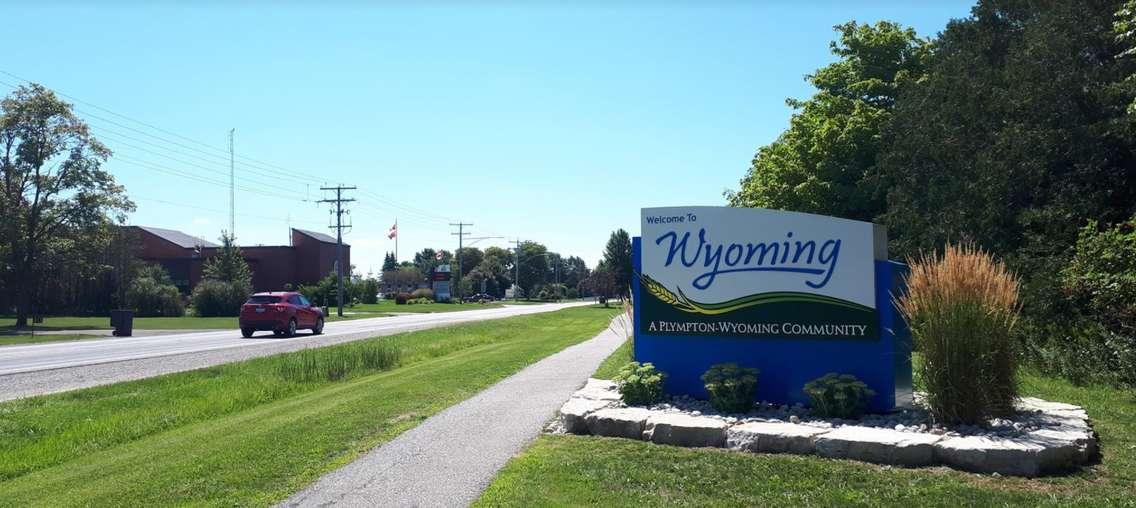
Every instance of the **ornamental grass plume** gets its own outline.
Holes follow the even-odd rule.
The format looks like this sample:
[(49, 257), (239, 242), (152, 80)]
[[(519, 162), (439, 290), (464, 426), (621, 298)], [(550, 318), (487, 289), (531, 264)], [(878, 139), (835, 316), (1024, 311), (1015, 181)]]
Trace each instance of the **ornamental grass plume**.
[(925, 256), (910, 262), (910, 272), (906, 279), (908, 292), (898, 300), (898, 306), (906, 319), (923, 361), (919, 368), (926, 392), (927, 407), (936, 420), (948, 423), (978, 424), (987, 418), (1012, 414), (1017, 393), (1015, 352), (1012, 331), (1018, 317), (1019, 280), (1004, 264), (973, 245), (947, 245), (942, 255)]

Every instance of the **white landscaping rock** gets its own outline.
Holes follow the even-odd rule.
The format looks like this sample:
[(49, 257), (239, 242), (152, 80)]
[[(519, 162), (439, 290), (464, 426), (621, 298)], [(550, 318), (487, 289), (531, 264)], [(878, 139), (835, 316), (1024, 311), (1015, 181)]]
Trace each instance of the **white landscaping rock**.
[(601, 380), (590, 377), (584, 387), (572, 394), (572, 398), (581, 398), (595, 400), (613, 401), (617, 402), (621, 400), (621, 397), (614, 382), (607, 380)]
[(586, 423), (588, 431), (592, 434), (600, 436), (629, 438), (638, 440), (642, 439), (645, 423), (651, 414), (650, 410), (643, 408), (608, 408), (596, 411), (586, 416)]
[(726, 446), (731, 449), (754, 452), (764, 452), (806, 454), (812, 454), (815, 450), (815, 437), (830, 431), (830, 429), (787, 423), (765, 422), (752, 422), (731, 427), (727, 431), (727, 437)]
[(722, 447), (726, 440), (726, 429), (729, 425), (724, 421), (714, 418), (673, 413), (659, 413), (655, 412), (647, 419), (642, 438), (659, 444), (666, 444), (689, 447)]
[(568, 400), (560, 409), (560, 419), (566, 432), (576, 434), (584, 434), (588, 432), (586, 416), (591, 413), (612, 406), (616, 402), (604, 400), (594, 400), (590, 399), (573, 397)]
[(823, 457), (861, 460), (868, 462), (904, 466), (921, 466), (934, 464), (934, 443), (942, 439), (940, 436), (896, 431), (892, 429), (852, 426), (844, 426), (818, 436), (815, 441), (816, 453)]

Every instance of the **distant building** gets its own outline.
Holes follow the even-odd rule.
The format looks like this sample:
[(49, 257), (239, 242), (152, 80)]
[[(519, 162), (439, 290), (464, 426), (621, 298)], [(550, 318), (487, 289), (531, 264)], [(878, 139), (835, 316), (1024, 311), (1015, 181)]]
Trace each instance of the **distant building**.
[[(336, 239), (322, 233), (292, 228), (291, 232), (292, 246), (240, 246), (241, 251), (253, 274), (253, 286), (256, 291), (283, 290), (288, 283), (295, 287), (303, 284), (313, 284), (335, 270), (336, 250)], [(144, 226), (126, 226), (137, 233), (140, 242), (138, 256), (141, 260), (156, 263), (164, 267), (180, 290), (189, 293), (201, 279), (203, 262), (217, 253), (221, 245), (174, 230)], [(350, 245), (343, 244), (344, 275), (350, 275)]]

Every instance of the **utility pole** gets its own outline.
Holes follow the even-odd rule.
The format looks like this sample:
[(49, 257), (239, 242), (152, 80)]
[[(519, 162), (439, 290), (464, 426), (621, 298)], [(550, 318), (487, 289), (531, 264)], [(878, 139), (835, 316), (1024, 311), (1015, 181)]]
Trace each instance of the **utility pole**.
[(234, 140), (235, 128), (230, 130), (229, 137), (230, 167), (230, 201), (229, 205), (230, 225), (229, 235), (235, 238), (235, 180), (234, 147)]
[(518, 292), (520, 288), (519, 283), (520, 254), (522, 241), (519, 239), (509, 242), (516, 244), (515, 253), (515, 273), (516, 273), (514, 281), (514, 300), (519, 302), (519, 297)]
[(355, 201), (355, 199), (343, 199), (342, 192), (346, 190), (356, 190), (354, 186), (347, 187), (339, 185), (334, 187), (321, 187), (321, 190), (328, 191), (335, 191), (336, 195), (335, 199), (323, 199), (316, 202), (322, 203), (335, 203), (335, 209), (334, 213), (336, 217), (335, 225), (328, 227), (335, 229), (337, 233), (336, 256), (337, 294), (337, 313), (339, 317), (343, 317), (343, 268), (342, 245), (342, 232), (344, 227), (351, 227), (343, 225), (343, 215), (345, 211), (342, 206), (345, 203)]
[(461, 266), (461, 256), (463, 237), (471, 233), (464, 231), (464, 227), (474, 225), (471, 223), (462, 223), (460, 220), (459, 223), (451, 223), (448, 225), (458, 227), (458, 232), (450, 234), (458, 236), (459, 244), (457, 255), (457, 275), (456, 282), (457, 286), (458, 302), (462, 303), (461, 279), (462, 275)]

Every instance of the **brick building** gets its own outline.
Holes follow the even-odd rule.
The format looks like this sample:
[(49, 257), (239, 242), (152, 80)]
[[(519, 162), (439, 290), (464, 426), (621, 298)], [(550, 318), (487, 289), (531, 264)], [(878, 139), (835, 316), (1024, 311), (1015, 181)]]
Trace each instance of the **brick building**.
[[(292, 246), (240, 246), (242, 254), (253, 273), (253, 286), (256, 291), (282, 291), (287, 283), (295, 287), (302, 284), (313, 284), (335, 270), (336, 250), (335, 239), (326, 234), (292, 228), (291, 232)], [(220, 245), (174, 230), (142, 226), (126, 226), (135, 232), (139, 241), (138, 257), (144, 261), (156, 263), (164, 267), (180, 290), (189, 293), (201, 279), (203, 262), (216, 254)], [(350, 245), (343, 244), (344, 274), (349, 275), (350, 259)]]

